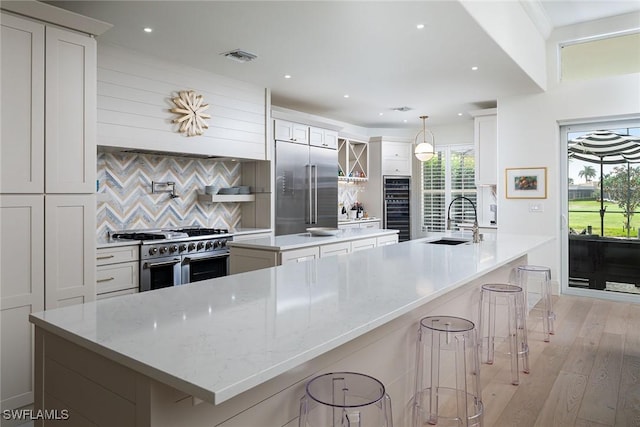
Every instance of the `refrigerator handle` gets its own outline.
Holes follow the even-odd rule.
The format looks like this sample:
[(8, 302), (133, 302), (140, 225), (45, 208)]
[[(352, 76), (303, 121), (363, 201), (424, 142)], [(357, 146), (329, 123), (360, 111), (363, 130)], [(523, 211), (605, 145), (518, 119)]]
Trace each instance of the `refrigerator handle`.
[(312, 171), (313, 165), (309, 164), (305, 166), (308, 168), (308, 180), (307, 193), (309, 198), (308, 203), (309, 212), (308, 221), (309, 224), (313, 224), (313, 204), (312, 181)]
[(317, 165), (312, 165), (312, 168), (314, 172), (314, 200), (313, 205), (314, 203), (313, 220), (313, 224), (317, 224), (318, 222), (318, 169)]

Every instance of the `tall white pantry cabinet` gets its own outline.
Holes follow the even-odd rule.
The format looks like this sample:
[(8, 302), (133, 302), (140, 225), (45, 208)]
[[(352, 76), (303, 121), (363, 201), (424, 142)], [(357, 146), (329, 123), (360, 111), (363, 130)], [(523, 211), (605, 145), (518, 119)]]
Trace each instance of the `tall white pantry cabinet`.
[(95, 299), (95, 245), (96, 91), (96, 45), (93, 37), (2, 11), (0, 16), (1, 30), (1, 68), (0, 218), (1, 354), (1, 409), (17, 408), (33, 402), (33, 329), (28, 320), (29, 313)]

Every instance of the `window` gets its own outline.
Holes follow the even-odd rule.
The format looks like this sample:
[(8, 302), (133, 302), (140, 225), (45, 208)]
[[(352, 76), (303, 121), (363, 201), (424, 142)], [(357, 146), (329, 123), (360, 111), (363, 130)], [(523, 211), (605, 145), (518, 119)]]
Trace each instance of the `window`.
[[(475, 161), (474, 150), (472, 146), (444, 146), (438, 147), (437, 156), (429, 161), (422, 164), (422, 231), (442, 231), (446, 229), (447, 208), (453, 199), (460, 196), (467, 197), (477, 206), (477, 193), (475, 185)], [(472, 205), (465, 200), (456, 202), (451, 208), (451, 217), (454, 223), (467, 222), (474, 222), (474, 213)]]
[[(576, 159), (568, 158), (568, 212), (570, 234), (590, 234), (615, 237), (637, 237), (640, 229), (640, 165), (634, 163), (608, 164), (606, 157), (604, 164), (592, 163)], [(607, 129), (620, 135), (640, 136), (640, 127), (629, 127), (625, 128)], [(566, 133), (568, 141), (593, 131), (580, 130)], [(600, 219), (600, 212), (602, 208), (604, 216)], [(603, 189), (599, 188), (602, 181)]]

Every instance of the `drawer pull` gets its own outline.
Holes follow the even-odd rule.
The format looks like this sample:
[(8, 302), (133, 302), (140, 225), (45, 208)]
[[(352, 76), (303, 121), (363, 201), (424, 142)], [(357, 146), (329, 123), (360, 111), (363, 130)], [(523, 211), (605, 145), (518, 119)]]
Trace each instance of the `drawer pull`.
[(102, 260), (114, 258), (114, 255), (107, 255), (105, 256), (101, 256), (97, 257), (97, 260)]
[(110, 278), (100, 279), (96, 280), (97, 283), (106, 282), (111, 281), (115, 279), (114, 277), (108, 277)]

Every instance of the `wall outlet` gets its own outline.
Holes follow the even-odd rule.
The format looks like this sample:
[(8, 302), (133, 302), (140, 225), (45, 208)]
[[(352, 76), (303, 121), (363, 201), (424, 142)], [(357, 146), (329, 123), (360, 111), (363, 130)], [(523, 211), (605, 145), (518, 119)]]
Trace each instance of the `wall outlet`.
[(545, 211), (544, 210), (544, 206), (543, 203), (539, 203), (530, 203), (529, 206), (529, 212), (536, 212), (536, 213)]

